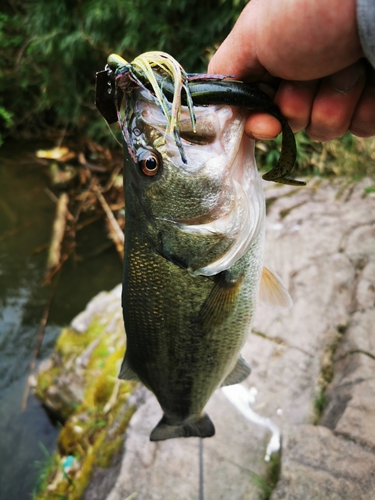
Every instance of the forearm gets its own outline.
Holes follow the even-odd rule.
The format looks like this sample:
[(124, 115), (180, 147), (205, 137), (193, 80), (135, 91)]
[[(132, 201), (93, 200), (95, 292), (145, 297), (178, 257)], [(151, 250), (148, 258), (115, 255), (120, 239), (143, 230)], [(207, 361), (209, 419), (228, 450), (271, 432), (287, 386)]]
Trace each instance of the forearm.
[(367, 58), (375, 69), (375, 0), (357, 0), (357, 21), (360, 40), (363, 50)]

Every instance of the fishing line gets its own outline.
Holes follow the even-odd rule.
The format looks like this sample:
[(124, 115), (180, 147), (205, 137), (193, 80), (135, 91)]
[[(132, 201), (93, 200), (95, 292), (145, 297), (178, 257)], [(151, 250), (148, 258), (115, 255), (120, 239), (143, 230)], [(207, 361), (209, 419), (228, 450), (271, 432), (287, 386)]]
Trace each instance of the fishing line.
[(203, 481), (204, 477), (203, 462), (203, 438), (200, 437), (199, 440), (199, 500), (204, 500), (204, 496)]
[(111, 134), (117, 143), (122, 147), (123, 147), (123, 145), (117, 138), (111, 128), (108, 122), (104, 119), (105, 122)]
[(61, 267), (64, 262), (64, 260), (56, 274), (54, 283), (50, 286), (52, 287), (50, 291), (41, 321), (38, 329), (36, 343), (32, 359), (29, 366), (29, 375), (27, 379), (22, 401), (22, 411), (25, 411), (30, 390), (30, 384), (31, 376), (35, 368), (37, 358), (39, 354), (42, 344), (51, 308), (55, 295), (59, 281), (61, 273)]

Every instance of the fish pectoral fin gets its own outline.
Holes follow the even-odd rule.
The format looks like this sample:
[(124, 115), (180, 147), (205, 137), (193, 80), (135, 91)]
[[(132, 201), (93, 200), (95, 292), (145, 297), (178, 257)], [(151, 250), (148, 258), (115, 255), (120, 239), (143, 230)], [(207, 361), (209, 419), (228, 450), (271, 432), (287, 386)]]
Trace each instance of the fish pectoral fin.
[(249, 376), (251, 372), (251, 368), (243, 358), (239, 355), (235, 366), (231, 372), (227, 376), (222, 383), (221, 387), (232, 385), (240, 383), (244, 380)]
[(139, 382), (140, 380), (138, 376), (130, 367), (126, 358), (127, 357), (125, 357), (122, 364), (118, 378), (125, 380), (130, 380)]
[(219, 324), (226, 319), (233, 309), (233, 306), (236, 300), (242, 284), (243, 274), (236, 278), (231, 275), (230, 271), (224, 271), (215, 277), (216, 282), (210, 293), (199, 312), (198, 321), (204, 325), (214, 326)]
[(274, 306), (285, 308), (291, 307), (293, 303), (288, 291), (286, 287), (279, 276), (266, 267), (264, 265), (262, 272), (261, 280), (260, 284), (259, 297), (260, 301)]
[(150, 441), (157, 441), (182, 437), (212, 437), (215, 433), (215, 428), (211, 420), (207, 414), (204, 414), (190, 422), (179, 425), (170, 425), (165, 414), (157, 425), (152, 431), (150, 437)]

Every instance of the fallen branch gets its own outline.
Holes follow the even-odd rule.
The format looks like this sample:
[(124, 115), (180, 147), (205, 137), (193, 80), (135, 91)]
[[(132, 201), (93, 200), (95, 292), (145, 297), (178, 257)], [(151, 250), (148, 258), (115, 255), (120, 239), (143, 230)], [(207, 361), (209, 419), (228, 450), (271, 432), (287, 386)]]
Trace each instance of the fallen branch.
[(30, 382), (35, 368), (36, 360), (39, 354), (43, 339), (50, 311), (58, 284), (60, 273), (57, 275), (49, 296), (47, 302), (40, 324), (37, 336), (36, 343), (32, 359), (29, 366), (29, 375), (27, 379), (22, 402), (22, 412), (26, 409), (28, 397), (30, 389)]
[(69, 199), (67, 193), (62, 193), (58, 200), (55, 218), (53, 226), (51, 245), (50, 245), (47, 263), (47, 274), (49, 273), (59, 265), (61, 258), (61, 248), (65, 232), (67, 216), (68, 216), (68, 205)]
[(107, 217), (109, 223), (108, 228), (110, 235), (114, 242), (117, 250), (121, 258), (123, 258), (124, 252), (124, 235), (122, 230), (108, 204), (97, 186), (94, 190), (97, 197)]

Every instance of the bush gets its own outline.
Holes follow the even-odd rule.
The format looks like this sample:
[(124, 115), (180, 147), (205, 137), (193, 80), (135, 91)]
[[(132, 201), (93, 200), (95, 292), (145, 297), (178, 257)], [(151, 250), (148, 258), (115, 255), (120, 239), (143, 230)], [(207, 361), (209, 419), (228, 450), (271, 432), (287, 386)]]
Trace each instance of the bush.
[(151, 50), (162, 50), (171, 54), (190, 72), (205, 71), (209, 55), (228, 33), (245, 4), (246, 0), (167, 0), (162, 3), (152, 0), (8, 0), (8, 5), (0, 15), (0, 92), (3, 97), (0, 101), (0, 134), (22, 132), (33, 136), (48, 129), (59, 127), (100, 139), (108, 139), (108, 132), (93, 103), (94, 99), (95, 72), (104, 68), (107, 56), (114, 51), (130, 61), (140, 53)]

